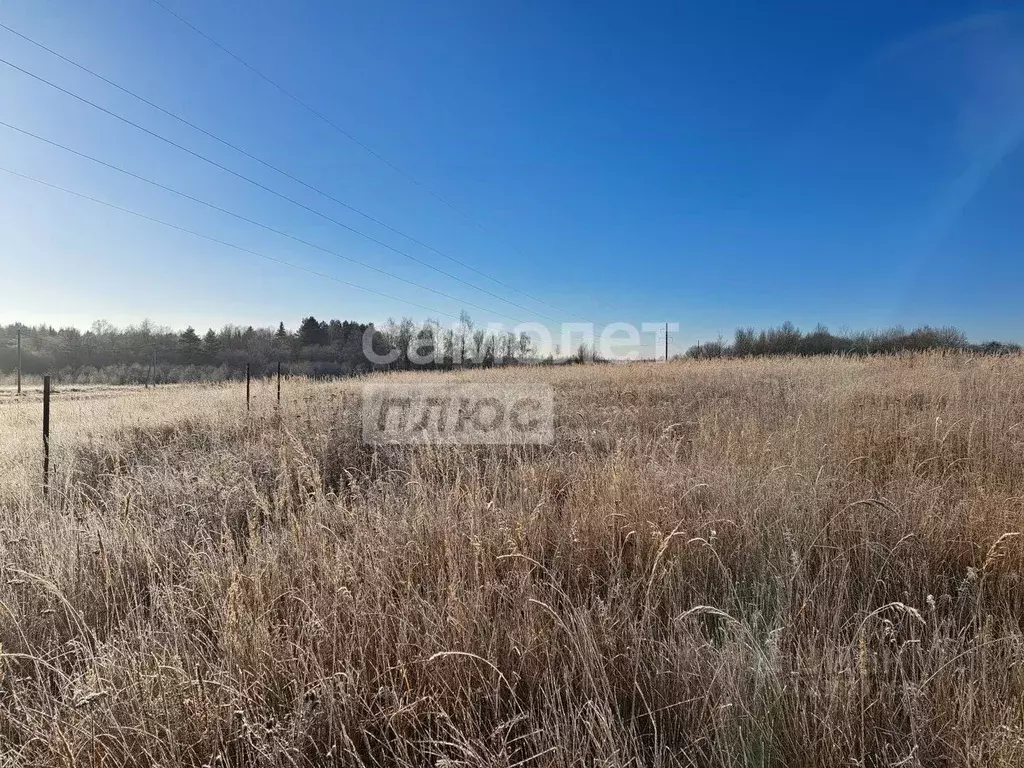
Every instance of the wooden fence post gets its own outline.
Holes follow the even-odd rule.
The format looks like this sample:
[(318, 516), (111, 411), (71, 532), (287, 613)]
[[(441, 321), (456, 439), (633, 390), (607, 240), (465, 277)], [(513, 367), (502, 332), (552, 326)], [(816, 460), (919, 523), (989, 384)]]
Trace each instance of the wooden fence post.
[(17, 331), (17, 395), (21, 396), (22, 390), (21, 382), (22, 378), (22, 360), (21, 329), (19, 324)]
[(279, 361), (277, 364), (277, 404), (280, 408), (281, 394), (281, 364)]
[(246, 365), (246, 402), (247, 412), (250, 408), (250, 384), (251, 380), (250, 365), (248, 362)]
[(45, 375), (43, 381), (43, 423), (42, 427), (43, 437), (43, 490), (44, 496), (48, 495), (49, 487), (49, 462), (50, 448), (49, 443), (50, 421), (50, 408), (51, 380), (49, 375)]

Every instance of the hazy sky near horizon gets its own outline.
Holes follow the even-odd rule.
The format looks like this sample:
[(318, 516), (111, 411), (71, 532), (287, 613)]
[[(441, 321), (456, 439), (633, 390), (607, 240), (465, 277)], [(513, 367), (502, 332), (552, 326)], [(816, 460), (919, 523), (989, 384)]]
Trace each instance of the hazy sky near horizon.
[[(0, 29), (0, 58), (68, 89), (362, 232), (526, 308), (511, 306), (240, 180), (0, 63), (0, 119), (452, 297), (408, 285), (172, 195), (0, 126), (0, 166), (391, 296), (392, 300), (226, 247), (0, 172), (0, 322), (89, 325), (94, 320), (208, 328), (228, 323), (296, 326), (303, 315), (374, 321), (403, 316), (449, 320), (464, 308), (478, 321), (678, 322), (677, 346), (787, 319), (805, 328), (821, 321), (834, 329), (931, 323), (960, 325), (972, 337), (1024, 341), (1024, 215), (1024, 4), (981, 2), (768, 3), (749, 0), (702, 2), (371, 2), (161, 0), (170, 8), (281, 84), (403, 172), (399, 173), (312, 115), (149, 0), (2, 0), (1, 22), (409, 235), (499, 280), (503, 286), (328, 201)], [(557, 308), (515, 294), (510, 285)]]

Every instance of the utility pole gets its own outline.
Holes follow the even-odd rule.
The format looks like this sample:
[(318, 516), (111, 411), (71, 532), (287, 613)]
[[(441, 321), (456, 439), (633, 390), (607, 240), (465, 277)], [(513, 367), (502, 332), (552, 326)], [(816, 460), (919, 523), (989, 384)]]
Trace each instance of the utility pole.
[(19, 324), (17, 331), (17, 395), (21, 396), (21, 384), (22, 364), (21, 341), (21, 329)]

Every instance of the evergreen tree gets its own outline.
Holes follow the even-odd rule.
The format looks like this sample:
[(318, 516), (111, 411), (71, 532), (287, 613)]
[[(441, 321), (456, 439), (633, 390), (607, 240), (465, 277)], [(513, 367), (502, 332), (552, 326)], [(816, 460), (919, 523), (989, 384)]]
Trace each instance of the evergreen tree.
[(298, 333), (299, 340), (303, 346), (323, 346), (329, 344), (329, 337), (327, 324), (316, 320), (313, 315), (302, 320)]
[(179, 335), (178, 342), (178, 346), (183, 360), (189, 364), (194, 364), (198, 362), (201, 342), (195, 330), (192, 326), (188, 326), (184, 332)]
[(209, 364), (216, 364), (220, 361), (218, 359), (221, 349), (221, 340), (217, 333), (211, 328), (205, 334), (203, 340), (203, 356)]

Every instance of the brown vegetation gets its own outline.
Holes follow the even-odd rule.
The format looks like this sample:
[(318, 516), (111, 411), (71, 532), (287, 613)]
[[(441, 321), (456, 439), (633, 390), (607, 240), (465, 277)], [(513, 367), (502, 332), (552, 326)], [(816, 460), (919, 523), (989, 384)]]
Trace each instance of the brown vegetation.
[(10, 766), (65, 766), (1015, 766), (1024, 764), (1024, 524), (1024, 359), (923, 355), (887, 358), (685, 362), (655, 365), (524, 368), (435, 375), (488, 380), (545, 380), (557, 389), (555, 447), (375, 449), (359, 441), (358, 383), (286, 383), (284, 413), (275, 415), (269, 387), (257, 386), (254, 411), (247, 415), (239, 387), (178, 387), (54, 400), (55, 487), (45, 503), (38, 486), (38, 402), (0, 401), (0, 643), (0, 751)]

